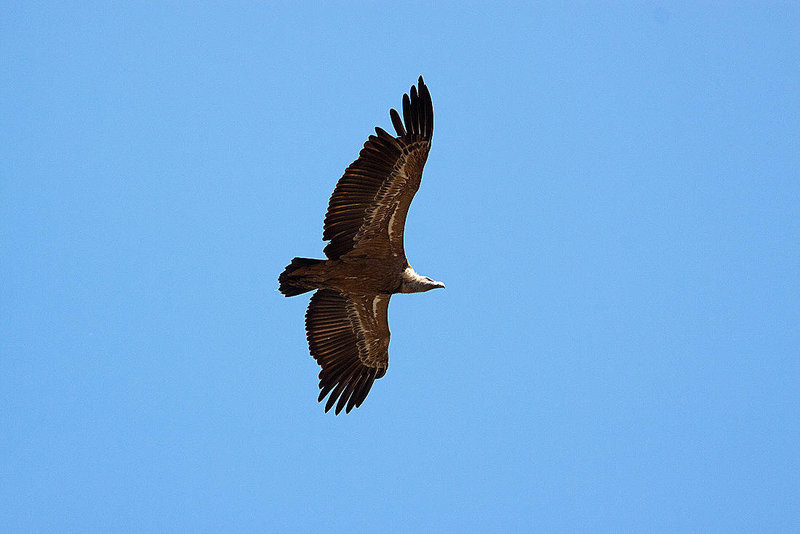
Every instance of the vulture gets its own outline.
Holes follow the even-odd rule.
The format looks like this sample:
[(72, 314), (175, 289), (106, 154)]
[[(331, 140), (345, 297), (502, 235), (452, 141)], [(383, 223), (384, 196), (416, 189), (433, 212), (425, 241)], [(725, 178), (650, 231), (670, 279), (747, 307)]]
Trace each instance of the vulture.
[(433, 133), (433, 108), (429, 90), (420, 75), (417, 85), (402, 97), (402, 118), (394, 108), (389, 111), (396, 137), (376, 126), (376, 135), (370, 135), (355, 161), (347, 167), (331, 195), (324, 221), (323, 240), (328, 242), (324, 249), (325, 259), (294, 258), (279, 277), (279, 290), (286, 298), (315, 290), (305, 315), (305, 326), (310, 353), (322, 369), (319, 374), (319, 403), (327, 396), (326, 413), (334, 406), (337, 415), (344, 409), (346, 413), (362, 404), (376, 379), (383, 377), (387, 371), (390, 335), (387, 312), (391, 295), (397, 293), (415, 293), (446, 287), (442, 283), (416, 273), (406, 258), (403, 239), (405, 222), (412, 199), (419, 188)]

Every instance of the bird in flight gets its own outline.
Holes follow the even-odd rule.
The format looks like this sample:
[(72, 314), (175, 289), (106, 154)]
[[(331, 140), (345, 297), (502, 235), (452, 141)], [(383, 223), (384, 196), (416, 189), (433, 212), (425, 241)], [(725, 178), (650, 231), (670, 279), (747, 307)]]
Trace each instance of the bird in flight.
[(324, 223), (323, 240), (330, 242), (324, 248), (326, 259), (294, 258), (279, 277), (279, 291), (288, 297), (314, 290), (304, 319), (310, 353), (321, 367), (319, 375), (320, 403), (327, 395), (326, 412), (334, 406), (337, 415), (345, 408), (346, 414), (363, 403), (375, 380), (384, 376), (388, 366), (388, 348), (390, 337), (387, 313), (391, 295), (397, 293), (416, 293), (445, 287), (443, 283), (416, 274), (405, 256), (403, 238), (406, 217), (413, 197), (419, 188), (433, 133), (433, 108), (429, 91), (420, 75), (417, 86), (403, 96), (402, 119), (394, 108), (389, 112), (397, 137), (376, 126), (376, 135), (370, 135), (356, 160), (348, 166), (331, 195)]

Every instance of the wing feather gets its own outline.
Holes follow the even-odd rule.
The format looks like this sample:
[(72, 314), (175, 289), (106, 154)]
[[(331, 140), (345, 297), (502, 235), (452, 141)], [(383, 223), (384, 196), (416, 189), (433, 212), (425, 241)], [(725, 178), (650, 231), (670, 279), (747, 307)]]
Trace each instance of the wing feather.
[(397, 134), (400, 137), (406, 137), (406, 132), (403, 123), (398, 113), (395, 109), (390, 109), (390, 117)]
[(306, 315), (306, 329), (310, 352), (322, 369), (319, 374), (319, 402), (329, 395), (324, 411), (328, 411), (335, 405), (336, 415), (344, 409), (347, 414), (354, 407), (359, 407), (369, 392), (375, 379), (383, 377), (388, 366), (388, 349), (390, 334), (388, 323), (388, 306), (390, 294), (364, 295), (343, 294), (333, 290), (321, 289), (312, 296)]

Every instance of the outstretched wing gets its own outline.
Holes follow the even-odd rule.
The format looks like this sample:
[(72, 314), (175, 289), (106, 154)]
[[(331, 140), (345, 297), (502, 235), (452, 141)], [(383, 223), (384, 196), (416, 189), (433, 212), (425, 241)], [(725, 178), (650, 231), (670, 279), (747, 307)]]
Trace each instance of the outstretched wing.
[(414, 86), (403, 98), (403, 121), (395, 109), (390, 109), (390, 117), (398, 136), (394, 137), (380, 128), (376, 128), (377, 135), (371, 135), (360, 152), (359, 158), (350, 165), (338, 182), (330, 199), (324, 225), (323, 239), (331, 242), (323, 249), (328, 258), (336, 259), (352, 251), (365, 256), (378, 257), (391, 254), (404, 255), (403, 232), (409, 206), (420, 184), (424, 165), (430, 148), (433, 131), (433, 109), (429, 91), (421, 76), (418, 81), (419, 90)]
[(348, 414), (353, 407), (359, 407), (367, 396), (375, 379), (383, 377), (388, 366), (388, 348), (390, 337), (387, 312), (390, 294), (363, 295), (343, 294), (333, 290), (320, 289), (311, 298), (305, 321), (310, 352), (322, 369), (319, 375), (320, 401), (330, 393), (325, 409), (326, 413), (338, 401), (335, 411), (336, 415), (345, 407)]

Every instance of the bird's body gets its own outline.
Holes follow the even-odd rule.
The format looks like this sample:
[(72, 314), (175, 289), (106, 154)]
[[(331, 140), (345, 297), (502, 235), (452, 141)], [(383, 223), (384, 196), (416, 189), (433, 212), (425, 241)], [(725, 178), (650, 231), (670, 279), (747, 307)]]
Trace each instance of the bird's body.
[[(425, 288), (426, 278), (417, 274), (406, 261), (405, 257), (393, 256), (385, 258), (355, 257), (345, 256), (337, 260), (314, 260), (308, 259), (309, 263), (290, 273), (301, 287), (310, 289), (330, 289), (345, 293), (374, 294), (387, 294), (420, 292), (414, 288)], [(434, 283), (434, 288), (439, 286)]]
[(398, 137), (392, 136), (380, 128), (366, 141), (358, 159), (347, 168), (332, 194), (325, 219), (323, 239), (331, 241), (325, 248), (326, 260), (294, 258), (279, 277), (280, 291), (286, 296), (292, 296), (316, 289), (306, 314), (306, 328), (310, 352), (321, 366), (319, 401), (329, 394), (326, 411), (338, 400), (335, 412), (360, 406), (375, 380), (385, 374), (388, 363), (389, 331), (387, 313), (390, 294), (422, 292), (445, 286), (441, 283), (416, 274), (406, 259), (403, 243), (404, 226), (410, 203), (419, 187), (433, 132), (433, 108), (428, 90), (420, 76), (418, 92), (415, 86), (403, 99), (403, 122), (394, 108), (389, 112)]
[(361, 293), (365, 294), (382, 293), (390, 294), (399, 292), (405, 267), (405, 258), (396, 257), (380, 258), (345, 256), (334, 260), (324, 260), (303, 266), (292, 274), (301, 286), (311, 289), (330, 289), (350, 293)]

